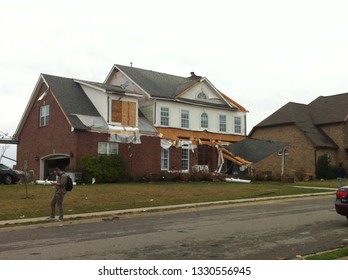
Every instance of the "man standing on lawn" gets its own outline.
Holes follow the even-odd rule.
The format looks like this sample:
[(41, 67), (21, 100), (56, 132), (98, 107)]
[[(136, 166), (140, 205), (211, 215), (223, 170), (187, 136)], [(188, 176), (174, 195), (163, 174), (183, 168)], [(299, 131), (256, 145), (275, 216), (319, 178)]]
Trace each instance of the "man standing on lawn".
[(64, 213), (64, 207), (63, 202), (66, 191), (65, 188), (67, 184), (67, 174), (64, 172), (58, 167), (56, 167), (54, 171), (55, 174), (57, 178), (57, 181), (52, 184), (55, 185), (55, 192), (53, 197), (51, 201), (51, 214), (49, 219), (52, 221), (56, 220), (55, 219), (55, 211), (56, 205), (58, 206), (59, 214), (59, 221), (63, 221)]

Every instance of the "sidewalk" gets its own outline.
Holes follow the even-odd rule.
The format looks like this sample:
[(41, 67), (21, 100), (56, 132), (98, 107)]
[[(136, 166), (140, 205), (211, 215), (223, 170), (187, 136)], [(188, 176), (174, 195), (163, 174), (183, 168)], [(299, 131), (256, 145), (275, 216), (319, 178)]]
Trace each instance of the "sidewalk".
[[(139, 208), (119, 210), (100, 212), (65, 215), (64, 217), (64, 221), (79, 219), (95, 218), (99, 217), (102, 218), (108, 217), (111, 219), (120, 215), (129, 214), (133, 214), (145, 212), (167, 211), (172, 210), (176, 210), (180, 209), (213, 206), (242, 203), (264, 201), (285, 199), (302, 197), (321, 196), (330, 195), (334, 194), (337, 190), (330, 188), (319, 188), (328, 190), (328, 192), (316, 193), (292, 195), (269, 197), (242, 199), (233, 200), (217, 201), (196, 203), (186, 204), (172, 205), (152, 207)], [(0, 221), (0, 228), (4, 226), (38, 223), (51, 222), (47, 220), (48, 216), (45, 217), (27, 218), (11, 220), (6, 220)], [(313, 187), (307, 187), (295, 186), (293, 187), (306, 188), (315, 188)]]

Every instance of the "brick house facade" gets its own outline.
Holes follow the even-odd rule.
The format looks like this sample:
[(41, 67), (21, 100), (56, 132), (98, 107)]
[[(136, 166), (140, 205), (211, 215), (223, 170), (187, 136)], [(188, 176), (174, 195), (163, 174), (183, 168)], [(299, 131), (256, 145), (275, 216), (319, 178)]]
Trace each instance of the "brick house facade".
[[(249, 135), (250, 138), (266, 140), (280, 141), (289, 143), (285, 160), (285, 174), (292, 176), (303, 173), (308, 178), (315, 178), (317, 161), (319, 157), (325, 154), (329, 156), (332, 165), (336, 166), (341, 162), (348, 167), (348, 128), (347, 124), (348, 114), (348, 93), (329, 96), (321, 96), (316, 99), (307, 105), (290, 102), (261, 122), (253, 128)], [(277, 166), (278, 157), (274, 156), (274, 158), (268, 158), (254, 165), (256, 171), (268, 171), (277, 174), (279, 169)]]
[[(114, 67), (104, 83), (100, 83), (56, 76), (41, 74), (33, 91), (14, 136), (20, 142), (17, 146), (17, 165), (21, 170), (25, 165), (33, 174), (34, 180), (50, 178), (53, 168), (59, 166), (73, 175), (79, 173), (79, 161), (85, 154), (95, 155), (109, 153), (118, 153), (123, 157), (129, 174), (135, 179), (148, 178), (164, 171), (191, 172), (195, 166), (203, 165), (213, 172), (218, 164), (218, 154), (217, 145), (225, 143), (235, 143), (245, 138), (246, 110), (239, 104), (220, 92), (204, 77), (184, 78), (137, 68), (118, 66), (118, 70)], [(167, 108), (168, 125), (161, 124), (162, 108)], [(124, 70), (122, 76), (117, 76), (120, 69)], [(205, 115), (204, 124), (200, 118)], [(136, 79), (147, 75), (146, 79)], [(184, 122), (187, 126), (181, 127)]]

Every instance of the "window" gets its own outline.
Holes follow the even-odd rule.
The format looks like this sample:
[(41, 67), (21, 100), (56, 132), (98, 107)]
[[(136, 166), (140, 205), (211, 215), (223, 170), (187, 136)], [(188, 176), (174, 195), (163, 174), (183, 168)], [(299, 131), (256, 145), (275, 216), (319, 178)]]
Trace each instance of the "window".
[(226, 115), (219, 115), (219, 131), (222, 132), (226, 132)]
[(185, 145), (182, 145), (182, 170), (184, 171), (188, 171), (189, 169), (189, 146), (187, 144), (183, 144)]
[(98, 145), (98, 154), (101, 155), (105, 155), (118, 154), (118, 143), (108, 142), (99, 142)]
[(241, 133), (241, 117), (234, 117), (234, 127), (235, 133)]
[(169, 108), (167, 107), (161, 107), (160, 118), (160, 124), (164, 126), (169, 126)]
[(207, 112), (206, 114), (205, 112), (201, 114), (201, 128), (208, 128), (208, 117)]
[(136, 126), (136, 103), (134, 102), (123, 101), (117, 100), (112, 100), (112, 111), (111, 120), (112, 122), (116, 122), (126, 126)]
[(187, 110), (181, 110), (181, 127), (184, 128), (189, 128), (189, 111)]
[(169, 170), (169, 151), (170, 150), (166, 149), (161, 148), (161, 170)]
[(49, 115), (50, 107), (49, 105), (45, 105), (40, 107), (40, 127), (45, 126), (47, 126), (49, 123)]

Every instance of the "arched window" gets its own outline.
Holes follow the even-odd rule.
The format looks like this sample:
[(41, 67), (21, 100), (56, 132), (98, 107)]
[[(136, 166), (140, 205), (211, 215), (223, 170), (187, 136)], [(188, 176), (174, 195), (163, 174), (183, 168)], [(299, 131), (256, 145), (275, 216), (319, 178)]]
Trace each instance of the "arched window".
[(202, 91), (199, 93), (198, 92), (197, 99), (208, 99), (206, 94)]
[(203, 112), (201, 115), (201, 128), (208, 128), (208, 117), (207, 113)]

